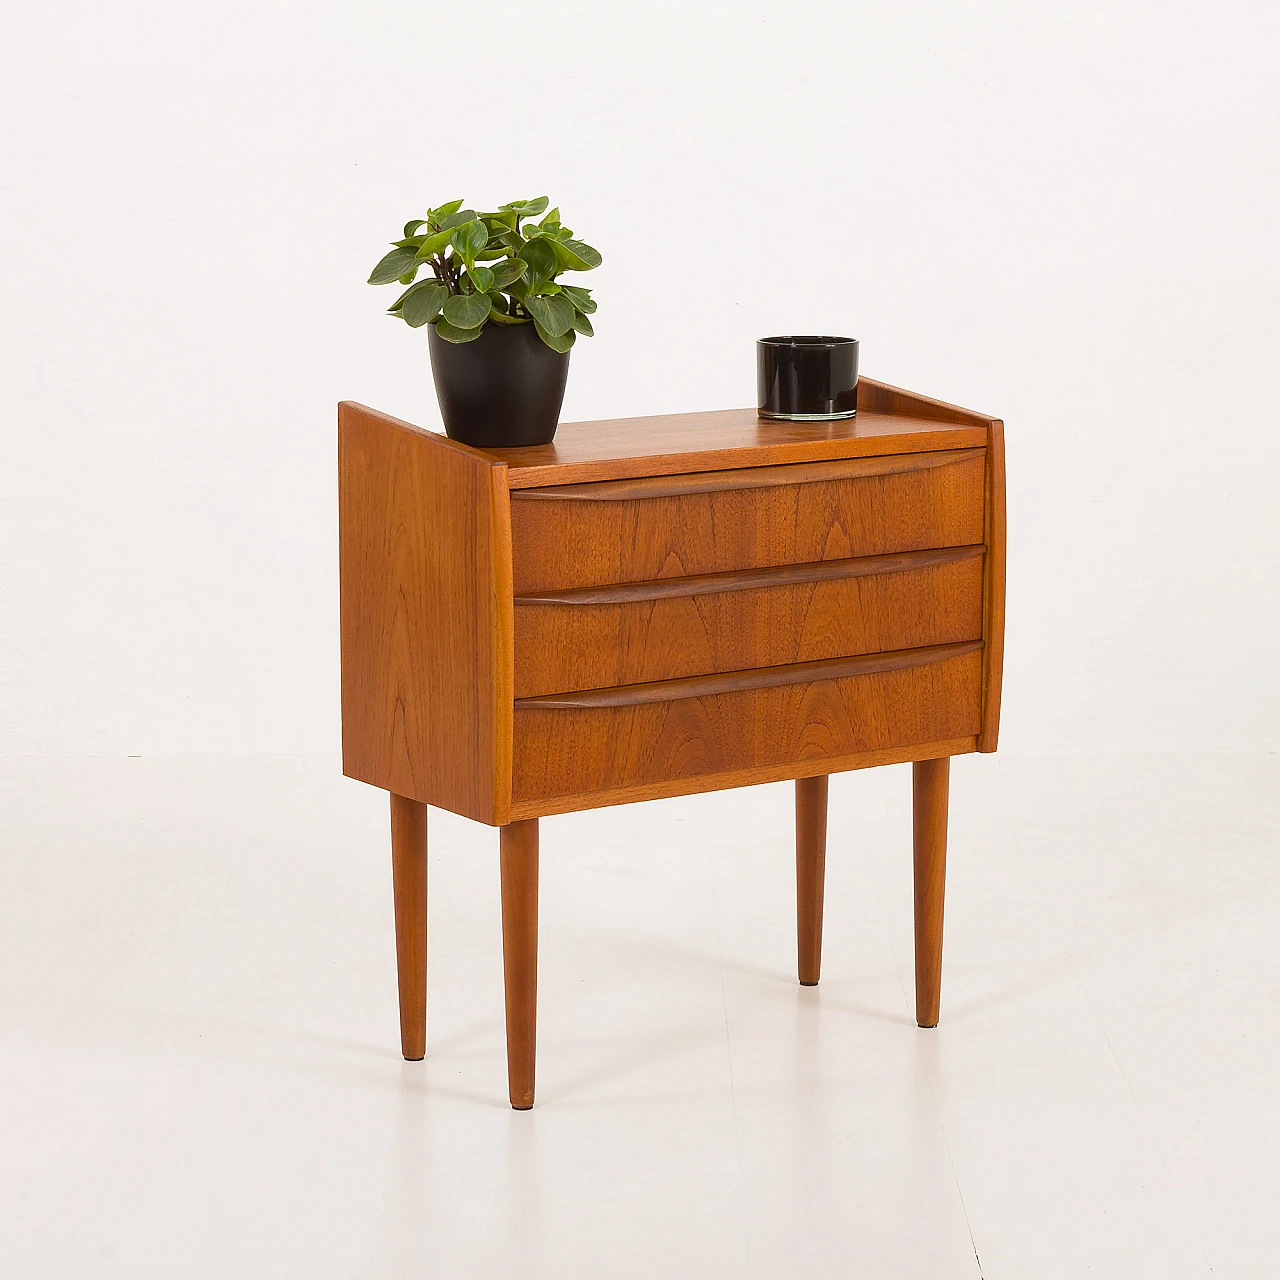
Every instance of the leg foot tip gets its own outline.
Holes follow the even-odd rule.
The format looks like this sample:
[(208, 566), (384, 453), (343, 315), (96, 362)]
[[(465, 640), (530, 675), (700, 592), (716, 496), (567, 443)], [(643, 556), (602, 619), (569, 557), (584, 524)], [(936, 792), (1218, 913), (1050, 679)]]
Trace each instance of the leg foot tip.
[(512, 1100), (511, 1105), (512, 1109), (516, 1111), (528, 1111), (534, 1109), (532, 1100), (519, 1102)]
[(923, 1021), (917, 1020), (917, 1024), (920, 1029), (935, 1029), (938, 1025), (938, 1019), (934, 1019), (933, 1021)]
[(404, 1053), (402, 1056), (406, 1062), (417, 1062), (425, 1060), (425, 1053), (414, 1054)]
[(807, 979), (805, 978), (799, 978), (799, 985), (806, 987), (815, 987), (819, 985), (819, 981), (818, 978)]

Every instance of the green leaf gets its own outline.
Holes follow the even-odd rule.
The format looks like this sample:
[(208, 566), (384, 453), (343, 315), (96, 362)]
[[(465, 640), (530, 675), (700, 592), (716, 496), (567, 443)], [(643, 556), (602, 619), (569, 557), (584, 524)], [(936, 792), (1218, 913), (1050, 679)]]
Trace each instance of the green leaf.
[(500, 206), (500, 212), (515, 212), (521, 217), (533, 217), (543, 212), (547, 208), (549, 201), (545, 196), (530, 200), (517, 201)]
[(490, 314), (490, 305), (487, 295), (481, 294), (451, 295), (443, 305), (444, 320), (450, 325), (461, 330), (471, 329), (482, 325)]
[(569, 299), (578, 311), (587, 314), (595, 313), (598, 304), (590, 295), (590, 291), (581, 287), (569, 285), (562, 285), (561, 290)]
[(420, 227), (427, 225), (427, 220), (424, 219), (420, 220), (413, 220), (405, 224), (403, 232), (404, 237), (407, 238), (414, 236)]
[(553, 350), (560, 352), (566, 352), (573, 346), (576, 339), (576, 333), (571, 328), (565, 333), (558, 335), (551, 334), (535, 321), (535, 328), (542, 341)]
[(544, 229), (554, 226), (558, 226), (560, 222), (560, 212), (558, 206), (549, 211), (543, 219), (539, 222), (539, 227)]
[(414, 280), (418, 269), (416, 265), (414, 268), (398, 278), (399, 283), (403, 285), (410, 285)]
[(528, 242), (520, 249), (518, 256), (528, 264), (528, 279), (532, 288), (550, 279), (556, 272), (558, 265), (556, 253), (549, 242), (539, 238)]
[(504, 259), (501, 263), (492, 269), (493, 279), (491, 289), (504, 289), (527, 272), (528, 267), (525, 261), (517, 257)]
[(393, 282), (412, 270), (416, 271), (416, 254), (412, 249), (396, 248), (381, 259), (371, 273), (367, 283), (377, 285)]
[(477, 216), (474, 210), (456, 209), (443, 218), (440, 224), (440, 231), (451, 230), (465, 223), (475, 220)]
[(468, 269), (467, 275), (477, 292), (486, 293), (493, 288), (494, 273), (492, 269), (482, 266), (475, 266)]
[(496, 323), (504, 325), (528, 324), (529, 320), (513, 315), (514, 304), (501, 293), (492, 292), (488, 295), (491, 303), (490, 323)]
[(570, 239), (565, 241), (553, 240), (549, 242), (562, 268), (567, 270), (580, 271), (590, 270), (599, 266), (602, 261), (601, 255), (593, 248), (580, 241)]
[(483, 327), (476, 327), (465, 329), (458, 328), (441, 319), (436, 322), (435, 330), (439, 336), (445, 340), (455, 344), (460, 344), (472, 341), (479, 337), (483, 331)]
[(397, 312), (410, 295), (414, 292), (425, 287), (428, 284), (434, 282), (431, 280), (424, 280), (412, 285), (404, 291), (392, 306), (388, 308), (389, 312), (393, 313)]
[(449, 245), (452, 235), (452, 230), (442, 230), (426, 238), (417, 251), (417, 257), (422, 260), (438, 255)]
[(504, 227), (496, 230), (490, 227), (489, 247), (499, 247), (505, 249), (513, 248), (518, 249), (523, 245), (524, 241), (511, 227)]
[(449, 202), (435, 209), (431, 210), (431, 213), (437, 221), (441, 221), (455, 213), (461, 208), (463, 201), (461, 199)]
[(483, 223), (477, 219), (473, 219), (453, 229), (451, 242), (456, 250), (466, 259), (473, 257), (475, 253), (484, 248), (488, 240), (488, 232)]
[(573, 321), (573, 329), (585, 336), (591, 337), (595, 334), (591, 322), (587, 316), (575, 310)]
[(434, 280), (424, 282), (409, 291), (400, 308), (400, 313), (410, 327), (417, 328), (436, 319), (449, 296), (447, 288), (439, 282)]
[(412, 248), (415, 252), (427, 238), (424, 234), (416, 236), (411, 236), (394, 242), (396, 247), (405, 249)]
[(527, 297), (523, 304), (538, 325), (553, 337), (558, 337), (572, 330), (576, 312), (571, 303), (562, 296), (544, 297)]

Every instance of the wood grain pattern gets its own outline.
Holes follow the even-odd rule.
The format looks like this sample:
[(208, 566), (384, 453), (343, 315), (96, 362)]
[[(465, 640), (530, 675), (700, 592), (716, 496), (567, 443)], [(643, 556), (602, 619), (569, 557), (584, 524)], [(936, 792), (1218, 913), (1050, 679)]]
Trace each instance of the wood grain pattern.
[(823, 461), (799, 465), (779, 465), (545, 487), (520, 491), (515, 494), (516, 502), (545, 501), (624, 502), (640, 499), (758, 488), (922, 471), (976, 458), (982, 450), (939, 450), (939, 451)]
[(766, 766), (795, 768), (794, 777), (833, 769), (801, 769), (797, 764), (881, 749), (977, 735), (981, 711), (981, 648), (973, 645), (946, 649), (936, 660), (840, 678), (746, 688), (675, 700), (565, 709), (534, 704), (519, 704), (515, 713), (513, 804), (601, 792)]
[(981, 650), (981, 640), (961, 643), (790, 664), (746, 670), (539, 696), (515, 701), (516, 710), (552, 709), (585, 709), (634, 706), (721, 695), (747, 690), (773, 688), (906, 669)]
[(922, 1028), (934, 1028), (939, 1021), (949, 792), (949, 757), (915, 762), (913, 766), (913, 838), (915, 941), (915, 969), (917, 1021)]
[(536, 819), (505, 824), (500, 831), (500, 875), (507, 1051), (510, 1104), (516, 1110), (527, 1110), (533, 1106), (535, 1093), (539, 862), (538, 825)]
[(791, 780), (798, 778), (913, 762), (918, 760), (975, 753), (977, 746), (976, 734), (963, 737), (848, 754), (731, 769), (723, 772), (694, 775), (577, 794), (525, 799), (513, 798), (511, 816), (513, 821), (577, 811)]
[(510, 795), (513, 606), (510, 570), (510, 518), (505, 466), (481, 453), (355, 404), (339, 406), (339, 469), (343, 759), (347, 776), (493, 825), (505, 821)]
[(390, 799), (393, 889), (399, 1005), (403, 1058), (412, 1061), (424, 1059), (426, 1048), (427, 888), (427, 805), (392, 793)]
[(863, 378), (859, 388), (859, 411), (855, 419), (802, 424), (761, 420), (752, 408), (560, 425), (553, 443), (529, 448), (486, 451), (510, 464), (510, 483), (514, 490), (589, 481), (817, 461), (834, 458), (905, 453), (986, 445), (988, 417)]
[(979, 751), (993, 752), (997, 749), (1001, 702), (1005, 622), (1006, 568), (1006, 498), (1004, 430), (1002, 421), (993, 421), (990, 426), (986, 473), (986, 535), (990, 548), (984, 576), (984, 637), (985, 645), (983, 715), (979, 744)]
[(912, 471), (619, 501), (517, 500), (511, 503), (514, 590), (518, 594), (642, 581), (982, 543), (984, 527), (984, 453), (966, 450), (945, 464)]
[(901, 573), (967, 560), (985, 554), (985, 546), (975, 545), (788, 565), (711, 574), (554, 591), (534, 592), (516, 597), (516, 605), (553, 605), (580, 606), (648, 601), (830, 581), (839, 579)]
[(858, 413), (860, 418), (865, 410), (874, 414), (903, 416), (915, 420), (954, 424), (963, 423), (986, 429), (994, 419), (989, 415), (961, 407), (894, 386), (869, 379), (859, 379)]
[(829, 773), (912, 760), (918, 1022), (932, 1027), (939, 1017), (949, 757), (997, 745), (1005, 604), (1004, 424), (990, 417), (864, 378), (856, 420), (832, 423), (765, 423), (752, 409), (562, 426), (554, 444), (526, 450), (477, 451), (352, 403), (338, 408), (344, 772), (390, 791), (402, 1052), (420, 1058), (426, 1049), (426, 804), (431, 803), (500, 827), (503, 944), (510, 1102), (518, 1110), (534, 1105), (538, 926), (538, 818), (542, 815), (795, 778), (798, 976), (803, 984), (820, 978)]
[(801, 985), (815, 986), (820, 980), (827, 830), (828, 776), (818, 776), (796, 780), (797, 944), (798, 978)]
[(672, 679), (981, 639), (983, 622), (983, 547), (977, 546), (842, 560), (602, 588), (588, 588), (515, 600), (515, 692), (517, 698)]

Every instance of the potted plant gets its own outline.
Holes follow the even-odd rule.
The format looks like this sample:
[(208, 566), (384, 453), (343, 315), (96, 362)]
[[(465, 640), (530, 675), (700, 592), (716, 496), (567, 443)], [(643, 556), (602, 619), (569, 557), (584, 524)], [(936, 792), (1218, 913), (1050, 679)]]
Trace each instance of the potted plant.
[[(403, 236), (374, 268), (368, 282), (375, 285), (397, 282), (408, 286), (388, 311), (414, 328), (430, 325), (429, 344), (434, 382), (448, 436), (476, 447), (510, 447), (546, 443), (554, 437), (567, 377), (569, 352), (578, 334), (593, 336), (589, 315), (597, 309), (588, 289), (557, 282), (562, 273), (593, 270), (602, 256), (561, 224), (558, 207), (547, 212), (548, 198), (510, 202), (491, 213), (477, 213), (456, 199), (405, 225)], [(425, 267), (431, 274), (417, 279)]]

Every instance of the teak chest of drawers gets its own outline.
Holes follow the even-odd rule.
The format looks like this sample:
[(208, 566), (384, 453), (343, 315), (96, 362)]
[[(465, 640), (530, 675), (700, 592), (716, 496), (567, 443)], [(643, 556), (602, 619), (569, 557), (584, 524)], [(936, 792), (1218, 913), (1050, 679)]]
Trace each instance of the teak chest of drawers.
[(425, 1056), (426, 806), (435, 805), (499, 828), (510, 1098), (517, 1109), (533, 1105), (536, 991), (538, 817), (567, 811), (795, 778), (799, 981), (819, 980), (828, 774), (873, 765), (914, 761), (917, 1022), (938, 1022), (949, 757), (996, 748), (1002, 667), (1005, 541), (1003, 427), (1000, 421), (863, 378), (856, 419), (829, 423), (765, 423), (751, 409), (561, 426), (553, 445), (480, 451), (350, 402), (339, 407), (343, 772), (390, 792), (402, 1045), (406, 1059)]

